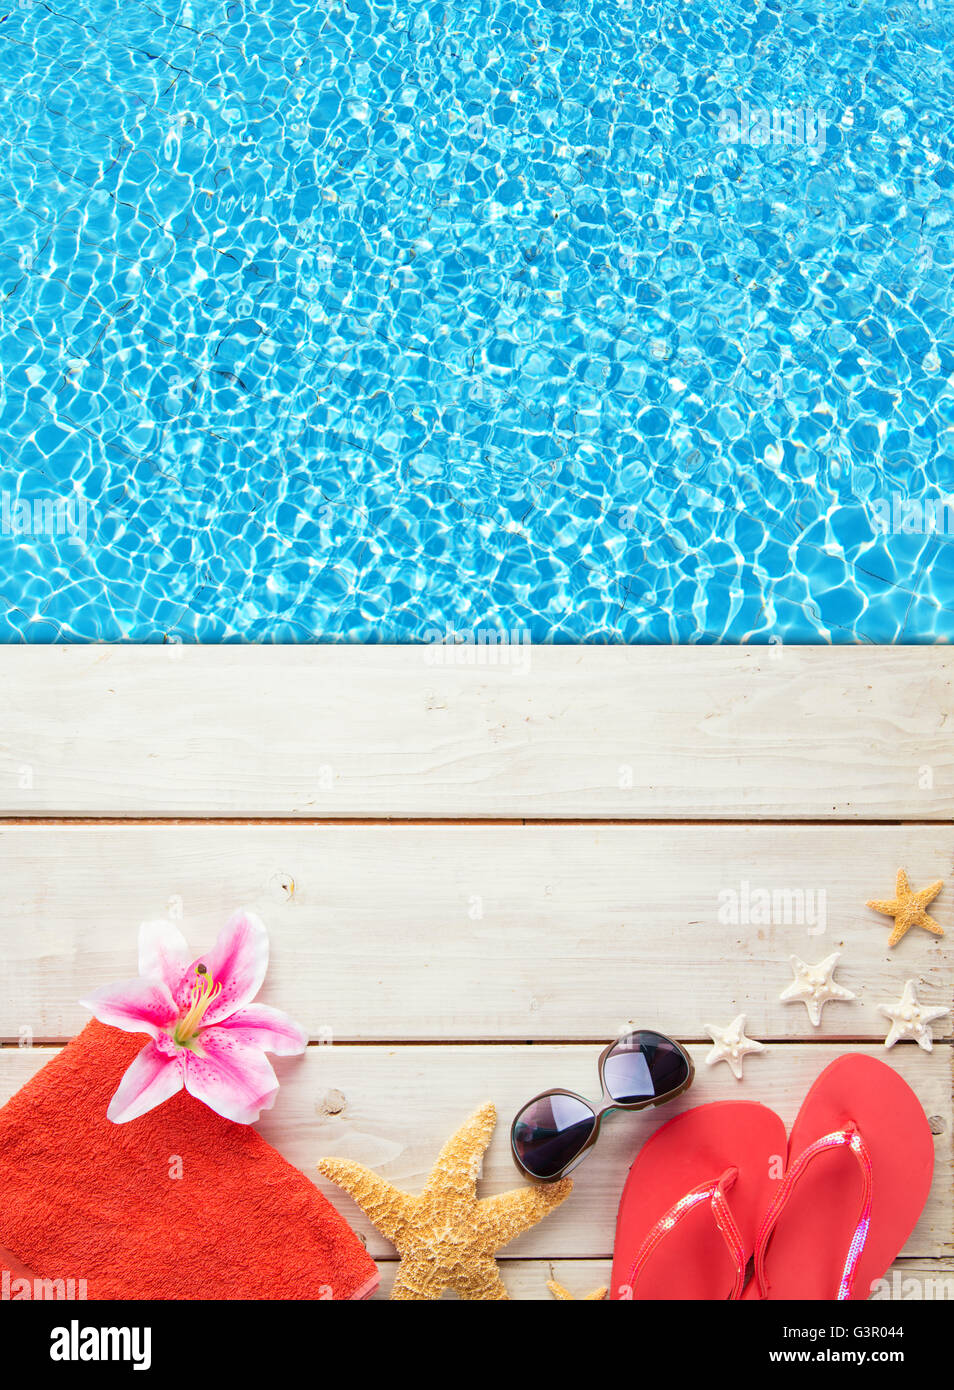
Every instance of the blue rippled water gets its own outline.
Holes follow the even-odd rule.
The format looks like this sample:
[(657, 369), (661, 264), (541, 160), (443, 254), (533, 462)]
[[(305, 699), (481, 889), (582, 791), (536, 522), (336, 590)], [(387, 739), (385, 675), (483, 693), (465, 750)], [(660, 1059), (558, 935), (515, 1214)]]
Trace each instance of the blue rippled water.
[(0, 633), (4, 640), (405, 640), (494, 629), (555, 641), (946, 641), (954, 618), (954, 2), (578, 0), (417, 3), (74, 0), (70, 5), (21, 0), (0, 20)]

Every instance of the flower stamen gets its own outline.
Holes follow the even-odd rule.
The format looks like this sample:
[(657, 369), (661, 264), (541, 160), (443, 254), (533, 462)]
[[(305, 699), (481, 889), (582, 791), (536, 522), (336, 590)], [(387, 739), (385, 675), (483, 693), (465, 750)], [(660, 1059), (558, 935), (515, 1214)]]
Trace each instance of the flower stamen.
[(192, 986), (187, 1012), (181, 1016), (172, 1033), (173, 1041), (180, 1047), (191, 1047), (197, 1038), (202, 1020), (210, 1006), (222, 992), (222, 984), (214, 981), (205, 966), (201, 963), (195, 967), (197, 983)]

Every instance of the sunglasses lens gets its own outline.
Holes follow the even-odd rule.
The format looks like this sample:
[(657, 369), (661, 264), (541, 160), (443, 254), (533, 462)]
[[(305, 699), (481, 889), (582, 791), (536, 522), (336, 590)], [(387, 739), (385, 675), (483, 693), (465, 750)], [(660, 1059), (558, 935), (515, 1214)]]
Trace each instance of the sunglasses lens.
[(573, 1095), (558, 1093), (534, 1101), (522, 1111), (514, 1122), (512, 1133), (515, 1152), (528, 1172), (541, 1179), (557, 1177), (583, 1149), (592, 1133), (596, 1122), (595, 1114), (589, 1105)]
[(608, 1094), (616, 1101), (624, 1104), (655, 1099), (678, 1089), (689, 1077), (689, 1067), (683, 1054), (671, 1040), (658, 1033), (642, 1031), (621, 1037), (604, 1062), (604, 1081)]

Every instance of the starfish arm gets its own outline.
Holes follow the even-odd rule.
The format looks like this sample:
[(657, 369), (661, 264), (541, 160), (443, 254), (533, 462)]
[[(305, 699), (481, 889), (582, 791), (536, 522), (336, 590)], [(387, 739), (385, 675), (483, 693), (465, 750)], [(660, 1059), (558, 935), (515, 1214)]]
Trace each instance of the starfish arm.
[(921, 1008), (921, 1021), (925, 1023), (931, 1023), (942, 1017), (951, 1014), (952, 1010), (941, 1008)]
[(496, 1124), (496, 1110), (491, 1102), (479, 1108), (444, 1145), (424, 1188), (424, 1198), (436, 1192), (452, 1192), (459, 1196), (474, 1192), (484, 1152), (488, 1146)]
[(813, 998), (809, 998), (805, 1000), (808, 1015), (812, 1026), (816, 1027), (820, 1026), (822, 1006), (820, 1000)]
[(489, 1249), (498, 1250), (538, 1222), (551, 1210), (562, 1203), (570, 1193), (573, 1185), (570, 1179), (566, 1178), (557, 1182), (525, 1187), (480, 1200), (477, 1210), (480, 1226), (490, 1239)]
[(448, 1284), (443, 1267), (435, 1262), (425, 1254), (412, 1257), (405, 1257), (400, 1262), (391, 1295), (391, 1301), (431, 1301), (438, 1300)]
[(944, 880), (937, 880), (928, 887), (913, 895), (916, 902), (922, 907), (927, 907), (939, 894), (944, 884)]
[(902, 904), (896, 899), (892, 900), (870, 900), (865, 903), (867, 907), (885, 915), (891, 916), (895, 916), (902, 910)]
[(883, 1045), (888, 1049), (894, 1046), (902, 1035), (902, 1029), (897, 1016), (897, 1011), (884, 1006), (879, 1006), (879, 1010), (883, 1016), (890, 1021), (890, 1026)]
[(908, 896), (910, 892), (909, 881), (905, 869), (899, 869), (896, 876), (896, 898), (902, 899)]
[[(547, 1281), (547, 1287), (555, 1299), (574, 1301), (574, 1295), (557, 1281), (552, 1279)], [(600, 1301), (606, 1298), (608, 1291), (607, 1286), (601, 1286), (584, 1295), (583, 1301)]]
[(944, 929), (935, 919), (925, 912), (918, 919), (918, 924), (933, 934), (939, 936), (946, 934)]
[(780, 993), (779, 997), (780, 1001), (789, 1002), (795, 1002), (803, 1000), (808, 992), (800, 982), (796, 980)]
[(406, 1223), (408, 1214), (418, 1199), (401, 1191), (362, 1164), (336, 1159), (323, 1159), (317, 1165), (318, 1171), (348, 1193), (383, 1235), (397, 1245)]
[(562, 1301), (573, 1301), (573, 1295), (561, 1284), (557, 1281), (552, 1279), (547, 1281), (546, 1287), (556, 1299)]
[(832, 980), (831, 986), (833, 999), (845, 1001), (850, 1001), (857, 998), (856, 994), (852, 991)]

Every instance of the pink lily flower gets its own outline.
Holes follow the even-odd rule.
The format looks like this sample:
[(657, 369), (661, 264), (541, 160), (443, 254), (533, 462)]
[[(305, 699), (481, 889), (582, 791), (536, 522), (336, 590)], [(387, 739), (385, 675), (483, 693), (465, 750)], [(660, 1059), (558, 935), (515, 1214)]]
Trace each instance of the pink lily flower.
[(238, 911), (229, 920), (210, 951), (190, 963), (189, 947), (178, 928), (168, 921), (142, 923), (139, 935), (139, 978), (99, 989), (80, 1002), (102, 1022), (129, 1032), (149, 1034), (151, 1039), (128, 1067), (108, 1107), (107, 1118), (118, 1124), (129, 1122), (172, 1097), (183, 1088), (224, 1118), (248, 1125), (273, 1104), (280, 1085), (265, 1054), (288, 1055), (303, 1053), (308, 1039), (302, 1029), (284, 1013), (268, 1006), (251, 1003), (262, 985), (268, 964), (269, 945), (266, 927), (253, 913)]

